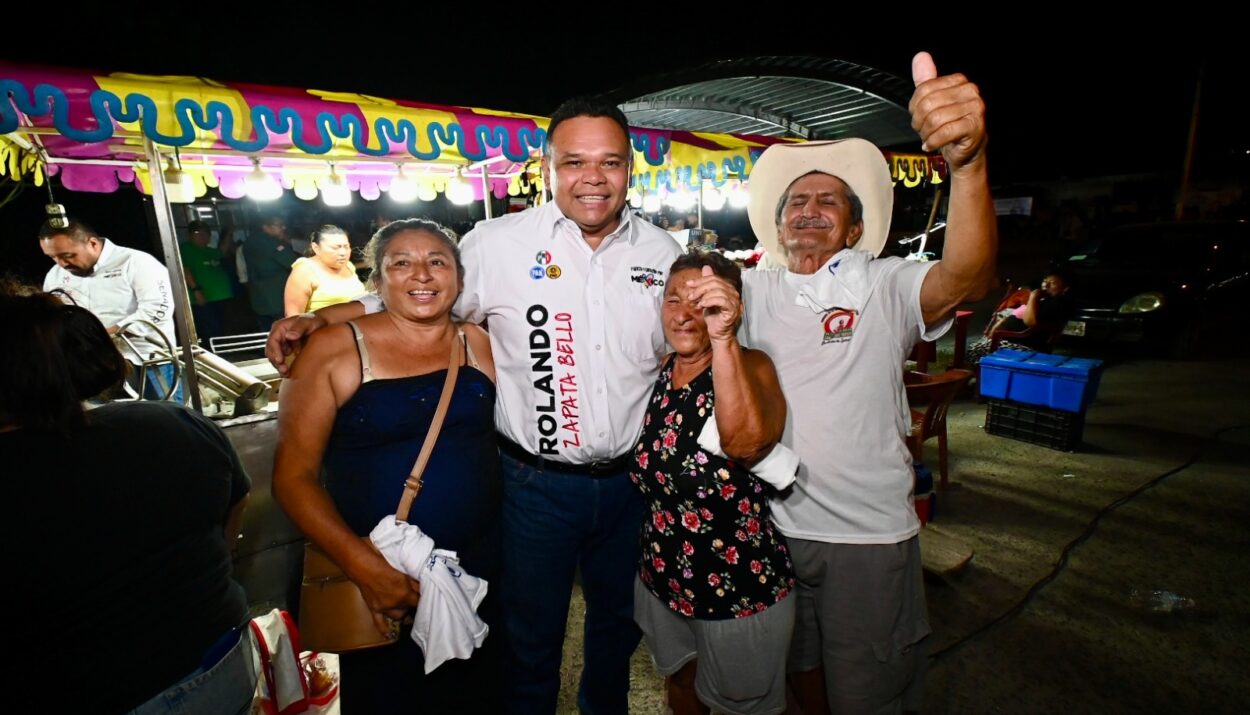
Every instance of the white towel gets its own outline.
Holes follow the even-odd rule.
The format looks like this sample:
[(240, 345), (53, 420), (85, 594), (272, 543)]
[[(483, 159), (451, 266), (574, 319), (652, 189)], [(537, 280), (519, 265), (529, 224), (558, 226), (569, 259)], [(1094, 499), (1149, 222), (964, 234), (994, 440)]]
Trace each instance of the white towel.
[[(775, 446), (771, 452), (753, 466), (750, 471), (760, 479), (782, 491), (795, 481), (800, 461), (796, 452), (779, 443)], [(721, 445), (719, 433), (713, 409), (700, 433), (697, 442), (703, 449), (719, 457), (726, 457)]]
[(411, 636), (424, 653), (425, 673), (429, 673), (451, 658), (468, 659), (486, 638), (489, 628), (475, 612), (489, 589), (487, 581), (468, 574), (460, 566), (455, 552), (434, 548), (434, 541), (414, 525), (397, 522), (394, 514), (381, 519), (369, 537), (391, 566), (421, 582), (421, 595)]
[(798, 295), (795, 300), (796, 305), (808, 308), (819, 315), (835, 309), (848, 309), (862, 312), (871, 290), (868, 266), (875, 257), (869, 252), (845, 249), (833, 257), (829, 262), (798, 287)]

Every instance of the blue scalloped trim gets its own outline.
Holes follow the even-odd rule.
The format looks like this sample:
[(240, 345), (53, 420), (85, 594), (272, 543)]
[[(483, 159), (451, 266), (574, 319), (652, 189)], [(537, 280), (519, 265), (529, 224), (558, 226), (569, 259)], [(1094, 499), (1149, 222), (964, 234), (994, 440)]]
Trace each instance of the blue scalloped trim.
[(305, 139), (303, 119), (292, 107), (273, 108), (255, 104), (250, 111), (256, 139), (235, 137), (236, 118), (230, 105), (215, 99), (203, 105), (190, 98), (179, 99), (172, 107), (180, 132), (168, 135), (158, 130), (159, 110), (152, 98), (131, 92), (124, 100), (111, 91), (99, 89), (92, 92), (87, 103), (98, 126), (90, 129), (73, 126), (69, 120), (69, 101), (61, 87), (41, 83), (31, 90), (17, 80), (0, 80), (0, 96), (11, 95), (18, 112), (7, 102), (0, 102), (0, 134), (19, 129), (19, 112), (35, 118), (51, 115), (55, 129), (66, 138), (83, 143), (102, 142), (114, 137), (114, 121), (124, 123), (139, 122), (143, 133), (159, 144), (182, 147), (193, 143), (199, 131), (216, 131), (227, 146), (244, 153), (258, 152), (270, 145), (270, 134), (290, 134), (293, 145), (307, 154), (320, 155), (330, 152), (336, 141), (351, 138), (355, 151), (364, 156), (379, 157), (390, 155), (397, 145), (419, 160), (428, 161), (440, 157), (443, 145), (454, 146), (469, 162), (489, 158), (489, 149), (499, 149), (507, 159), (517, 162), (529, 160), (531, 151), (542, 147), (546, 132), (539, 128), (523, 127), (512, 134), (506, 126), (482, 124), (474, 129), (477, 149), (469, 150), (467, 130), (458, 123), (429, 122), (422, 129), (431, 149), (419, 150), (417, 141), (422, 131), (407, 118), (396, 123), (388, 118), (378, 118), (374, 131), (379, 147), (367, 147), (365, 126), (357, 115), (319, 112), (313, 120), (317, 139)]

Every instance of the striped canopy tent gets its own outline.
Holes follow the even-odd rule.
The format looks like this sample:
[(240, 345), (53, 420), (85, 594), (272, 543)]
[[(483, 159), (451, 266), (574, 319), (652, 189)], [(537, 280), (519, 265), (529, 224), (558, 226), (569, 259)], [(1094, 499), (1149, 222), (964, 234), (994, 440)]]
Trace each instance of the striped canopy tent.
[[(31, 177), (37, 184), (54, 175), (67, 190), (111, 193), (129, 182), (145, 193), (154, 193), (148, 165), (156, 161), (187, 185), (169, 192), (171, 200), (191, 201), (213, 188), (229, 199), (245, 196), (250, 180), (268, 176), (303, 199), (313, 200), (331, 184), (344, 185), (365, 200), (374, 200), (400, 183), (407, 193), (427, 200), (456, 186), (480, 201), (488, 190), (498, 199), (542, 190), (538, 164), (548, 121), (541, 117), (473, 108), (442, 106), (359, 94), (221, 82), (198, 77), (97, 74), (64, 69), (0, 63), (0, 174), (16, 179)], [(635, 198), (706, 189), (740, 190), (759, 154), (771, 143), (794, 140), (775, 137), (632, 128)], [(946, 170), (938, 156), (885, 153), (896, 180), (910, 186), (939, 181)]]

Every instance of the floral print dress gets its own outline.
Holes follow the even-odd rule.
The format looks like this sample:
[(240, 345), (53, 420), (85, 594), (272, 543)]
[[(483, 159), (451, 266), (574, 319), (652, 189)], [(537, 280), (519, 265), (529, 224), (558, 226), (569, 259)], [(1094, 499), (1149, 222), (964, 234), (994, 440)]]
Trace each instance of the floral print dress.
[(707, 452), (698, 445), (698, 437), (708, 419), (713, 418), (714, 398), (711, 366), (680, 389), (672, 386), (673, 359), (659, 376), (649, 403), (630, 478), (648, 501), (649, 513), (641, 532), (640, 578), (647, 588), (673, 611), (685, 617), (712, 620), (751, 616), (784, 599), (793, 587), (794, 575), (783, 535), (773, 525), (768, 498), (771, 488), (734, 461)]

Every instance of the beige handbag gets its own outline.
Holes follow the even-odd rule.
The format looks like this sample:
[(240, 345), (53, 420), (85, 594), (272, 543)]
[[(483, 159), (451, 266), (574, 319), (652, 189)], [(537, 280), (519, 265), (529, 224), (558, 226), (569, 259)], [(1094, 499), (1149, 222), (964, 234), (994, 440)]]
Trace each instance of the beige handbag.
[[(325, 553), (313, 543), (307, 542), (305, 550), (300, 602), (299, 629), (303, 648), (314, 651), (339, 652), (361, 650), (395, 643), (400, 636), (401, 621), (391, 621), (389, 634), (381, 635), (374, 623), (372, 614), (359, 589)], [(454, 338), (447, 375), (436, 411), (419, 455), (408, 478), (396, 512), (397, 521), (406, 522), (413, 502), (421, 490), (422, 476), (445, 418), (457, 378), (461, 356), (461, 336)], [(363, 537), (370, 548), (375, 548), (368, 537)]]

